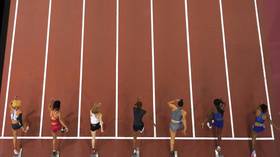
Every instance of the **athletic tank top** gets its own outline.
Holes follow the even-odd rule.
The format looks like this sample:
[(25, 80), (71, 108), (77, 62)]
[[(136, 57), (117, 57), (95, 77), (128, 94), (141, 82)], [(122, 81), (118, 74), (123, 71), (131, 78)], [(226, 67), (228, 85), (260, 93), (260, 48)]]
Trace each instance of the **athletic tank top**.
[(223, 114), (222, 114), (218, 112), (217, 112), (213, 114), (214, 126), (221, 128), (223, 127), (224, 123)]
[(144, 114), (145, 116), (146, 111), (140, 108), (135, 107), (133, 108), (134, 118), (134, 122), (133, 120), (134, 123), (132, 124), (139, 126), (139, 125), (143, 125), (143, 121), (142, 121)]
[(54, 119), (54, 114), (52, 111), (51, 116), (51, 125), (54, 126), (59, 125), (60, 124), (59, 119), (59, 117), (58, 117)]
[(11, 114), (11, 120), (17, 121), (18, 117), (17, 113), (16, 115), (17, 111), (14, 109)]
[(260, 124), (264, 124), (265, 120), (263, 119), (263, 115), (265, 114), (261, 113), (260, 115), (256, 117), (255, 122)]
[(171, 118), (172, 120), (180, 122), (182, 119), (182, 108), (178, 107), (176, 110), (171, 113)]
[(100, 123), (99, 119), (97, 117), (94, 113), (91, 113), (90, 118), (91, 125), (92, 124), (96, 124)]

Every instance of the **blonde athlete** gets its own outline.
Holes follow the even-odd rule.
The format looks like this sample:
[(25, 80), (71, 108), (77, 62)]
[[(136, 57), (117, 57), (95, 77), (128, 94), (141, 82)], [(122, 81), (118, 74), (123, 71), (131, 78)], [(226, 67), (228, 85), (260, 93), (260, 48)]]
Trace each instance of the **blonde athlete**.
[(90, 111), (90, 130), (92, 137), (92, 154), (95, 154), (96, 152), (95, 146), (96, 140), (96, 132), (100, 129), (102, 134), (104, 132), (103, 125), (102, 114), (100, 110), (101, 104), (102, 103), (94, 103)]
[(15, 97), (14, 100), (11, 101), (10, 106), (11, 123), (13, 138), (13, 144), (14, 154), (17, 155), (22, 151), (22, 147), (21, 142), (17, 140), (17, 136), (20, 135), (21, 135), (22, 132), (27, 133), (29, 129), (29, 126), (24, 127), (23, 118), (23, 113), (21, 109), (22, 105), (22, 101)]

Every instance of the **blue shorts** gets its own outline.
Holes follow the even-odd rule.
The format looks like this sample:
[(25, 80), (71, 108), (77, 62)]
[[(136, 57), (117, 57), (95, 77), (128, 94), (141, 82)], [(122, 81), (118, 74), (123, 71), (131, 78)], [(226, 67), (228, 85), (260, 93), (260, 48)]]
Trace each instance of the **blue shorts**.
[(215, 127), (221, 129), (223, 128), (224, 124), (223, 122), (219, 122), (215, 121), (211, 124)]
[(176, 123), (170, 122), (169, 127), (173, 132), (179, 131), (183, 129), (183, 127), (184, 127), (182, 122), (178, 123)]
[(257, 132), (255, 133), (260, 133), (264, 131), (265, 129), (265, 127), (263, 126), (257, 126), (253, 125), (252, 127), (252, 131)]

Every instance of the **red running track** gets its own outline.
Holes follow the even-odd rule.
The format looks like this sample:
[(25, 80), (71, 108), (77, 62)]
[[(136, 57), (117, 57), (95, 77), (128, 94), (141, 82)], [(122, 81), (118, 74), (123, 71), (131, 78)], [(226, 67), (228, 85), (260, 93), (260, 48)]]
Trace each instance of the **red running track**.
[[(187, 112), (188, 130), (186, 137), (179, 133), (183, 140), (179, 140), (176, 146), (180, 156), (206, 157), (213, 156), (214, 143), (211, 132), (200, 128), (200, 124), (211, 107), (212, 100), (217, 97), (222, 97), (227, 103), (226, 110), (223, 148), (225, 157), (249, 156), (248, 128), (254, 117), (253, 112), (259, 103), (266, 103), (271, 99), (270, 105), (274, 121), (279, 124), (280, 119), (277, 115), (278, 108), (275, 94), (266, 95), (263, 65), (265, 63), (268, 87), (267, 94), (271, 93), (270, 65), (266, 41), (260, 42), (256, 12), (254, 0), (228, 0), (224, 1), (182, 0), (177, 1), (163, 0), (121, 0), (117, 1), (113, 0), (102, 1), (96, 0), (63, 0), (59, 1), (41, 0), (30, 0), (22, 1), (12, 0), (11, 8), (3, 80), (1, 92), (0, 125), (3, 134), (0, 138), (0, 156), (9, 156), (12, 152), (11, 132), (8, 112), (4, 106), (16, 95), (20, 96), (24, 104), (23, 110), (31, 124), (31, 130), (26, 136), (24, 142), (24, 156), (33, 157), (38, 153), (42, 156), (50, 156), (51, 145), (47, 107), (50, 98), (56, 98), (62, 100), (62, 111), (70, 130), (61, 144), (61, 156), (88, 156), (90, 149), (89, 114), (90, 104), (99, 101), (103, 103), (102, 110), (104, 114), (105, 134), (99, 134), (98, 146), (101, 156), (111, 157), (127, 156), (131, 154), (132, 141), (127, 139), (132, 136), (132, 107), (137, 96), (143, 97), (144, 108), (148, 111), (149, 116), (145, 117), (146, 130), (143, 136), (146, 140), (141, 140), (141, 156), (168, 156), (169, 145), (168, 136), (169, 111), (166, 104), (168, 100), (180, 97), (185, 99)], [(268, 123), (267, 128), (257, 146), (259, 157), (276, 157), (279, 153), (279, 132), (274, 131), (274, 139)], [(263, 25), (263, 1), (257, 0), (260, 23), (260, 28), (262, 37), (266, 32), (262, 31)], [(264, 63), (261, 56), (261, 47), (264, 42)], [(153, 127), (153, 121), (157, 122), (157, 128)]]

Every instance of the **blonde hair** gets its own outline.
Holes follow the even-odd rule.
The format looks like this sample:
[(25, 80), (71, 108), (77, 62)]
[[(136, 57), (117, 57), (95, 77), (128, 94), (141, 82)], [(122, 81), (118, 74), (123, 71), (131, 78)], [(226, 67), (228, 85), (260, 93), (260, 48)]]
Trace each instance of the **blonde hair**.
[(21, 100), (13, 99), (15, 100), (12, 100), (11, 104), (12, 108), (19, 108), (23, 105), (22, 104)]
[(92, 104), (91, 113), (95, 114), (100, 113), (100, 109), (101, 103), (95, 103), (93, 105)]

